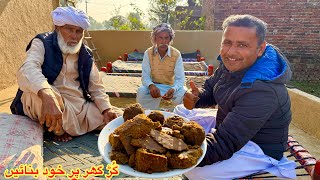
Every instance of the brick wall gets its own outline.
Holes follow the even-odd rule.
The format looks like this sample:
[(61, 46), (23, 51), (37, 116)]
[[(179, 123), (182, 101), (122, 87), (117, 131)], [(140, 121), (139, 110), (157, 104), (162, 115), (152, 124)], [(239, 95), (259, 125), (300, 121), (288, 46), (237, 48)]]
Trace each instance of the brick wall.
[(268, 25), (267, 42), (271, 43), (277, 46), (285, 53), (291, 64), (293, 72), (293, 79), (300, 81), (307, 80), (316, 81), (320, 80), (320, 0), (239, 0), (215, 0), (214, 18), (215, 17), (214, 23), (215, 30), (221, 30), (222, 21), (231, 14), (251, 14), (265, 21)]

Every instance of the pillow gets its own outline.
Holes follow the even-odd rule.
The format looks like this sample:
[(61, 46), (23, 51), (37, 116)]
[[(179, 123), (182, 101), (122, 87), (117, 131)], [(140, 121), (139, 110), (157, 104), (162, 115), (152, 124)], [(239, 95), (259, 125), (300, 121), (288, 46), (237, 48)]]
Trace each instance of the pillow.
[(195, 52), (185, 53), (181, 53), (182, 58), (185, 59), (197, 59), (197, 54), (199, 54), (196, 50)]
[(136, 52), (136, 51), (129, 54), (128, 55), (128, 61), (142, 61), (144, 56), (144, 53)]

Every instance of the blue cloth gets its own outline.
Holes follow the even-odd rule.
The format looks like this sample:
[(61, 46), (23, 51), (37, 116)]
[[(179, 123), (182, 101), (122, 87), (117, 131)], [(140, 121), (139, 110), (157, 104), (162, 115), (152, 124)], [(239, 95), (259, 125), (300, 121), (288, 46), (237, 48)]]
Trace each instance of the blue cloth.
[[(174, 80), (174, 84), (172, 87), (174, 88), (175, 92), (177, 91), (184, 86), (185, 78), (183, 63), (181, 56), (182, 55), (180, 55), (177, 60), (176, 63), (174, 70), (174, 76), (175, 74)], [(146, 50), (144, 54), (144, 56), (142, 64), (142, 85), (148, 88), (150, 86), (148, 85), (155, 84), (152, 82), (151, 75), (151, 67), (149, 58), (148, 54), (148, 50)], [(161, 60), (162, 62), (166, 56), (172, 57), (171, 56), (171, 50), (170, 45), (166, 54), (162, 59), (160, 56), (158, 52), (157, 52), (157, 48), (153, 48), (155, 49), (155, 54), (156, 52)]]
[(253, 83), (255, 80), (272, 81), (282, 76), (286, 72), (287, 68), (287, 64), (283, 58), (279, 55), (273, 47), (268, 44), (267, 45), (264, 54), (260, 57), (246, 73), (241, 82), (241, 87), (245, 88), (247, 87), (251, 88)]

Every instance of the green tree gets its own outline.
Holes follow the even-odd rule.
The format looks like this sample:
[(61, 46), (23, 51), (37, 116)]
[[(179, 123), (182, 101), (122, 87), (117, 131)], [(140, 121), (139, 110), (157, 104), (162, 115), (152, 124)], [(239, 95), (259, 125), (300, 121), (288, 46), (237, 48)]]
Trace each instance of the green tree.
[(127, 17), (127, 18), (129, 22), (130, 31), (131, 30), (143, 30), (145, 29), (145, 25), (142, 23), (141, 18), (139, 14), (135, 12), (130, 12)]
[(167, 22), (165, 23), (170, 23), (170, 21), (174, 19), (175, 15), (175, 8), (177, 7), (177, 3), (181, 1), (179, 0), (150, 0), (150, 7), (149, 11), (150, 21), (156, 20), (158, 23)]
[(111, 26), (116, 30), (128, 30), (127, 20), (126, 18), (120, 15), (117, 15), (112, 17), (108, 20), (111, 22)]
[(102, 22), (102, 24), (104, 28), (105, 29), (109, 30), (113, 30), (114, 29), (112, 25), (112, 22), (108, 20), (106, 20)]
[(178, 22), (176, 22), (178, 26), (179, 26), (181, 30), (204, 30), (205, 21), (205, 17), (203, 16), (202, 16), (199, 18), (193, 17), (194, 10), (182, 9), (184, 10), (176, 11), (176, 17), (181, 18), (180, 20), (177, 19)]
[(131, 30), (145, 30), (146, 28), (146, 27), (142, 21), (142, 19), (141, 17), (145, 16), (144, 15), (143, 11), (134, 3), (132, 3), (130, 4), (133, 9), (133, 12), (130, 12), (127, 17), (127, 18), (129, 22), (129, 26)]
[(103, 24), (101, 23), (96, 21), (95, 19), (90, 16), (89, 15), (89, 19), (91, 26), (90, 24), (89, 30), (100, 30), (105, 29)]
[(202, 4), (202, 0), (188, 0), (187, 4), (188, 2), (188, 6), (201, 6)]

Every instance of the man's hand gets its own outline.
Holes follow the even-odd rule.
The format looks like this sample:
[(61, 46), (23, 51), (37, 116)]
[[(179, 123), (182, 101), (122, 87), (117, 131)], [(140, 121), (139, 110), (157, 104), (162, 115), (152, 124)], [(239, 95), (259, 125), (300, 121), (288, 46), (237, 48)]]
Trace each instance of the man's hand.
[(41, 98), (42, 102), (42, 108), (41, 112), (42, 112), (41, 116), (39, 120), (41, 125), (45, 123), (48, 128), (49, 128), (48, 131), (50, 132), (54, 130), (54, 131), (58, 133), (62, 128), (62, 111), (60, 107), (59, 103), (57, 99), (53, 93), (51, 89), (42, 89), (38, 92), (38, 96)]
[(103, 111), (103, 115), (104, 119), (103, 119), (106, 124), (110, 122), (114, 119), (118, 117), (118, 116), (115, 111), (111, 108), (110, 108), (108, 109), (107, 109)]
[(190, 110), (192, 110), (195, 106), (195, 105), (199, 99), (199, 97), (198, 97), (200, 93), (199, 87), (198, 89), (192, 80), (191, 79), (190, 84), (191, 92), (186, 92), (183, 99), (183, 103), (186, 108)]
[(165, 95), (161, 97), (165, 100), (169, 100), (173, 98), (174, 92), (175, 90), (173, 88), (169, 89), (166, 93), (167, 94), (163, 94)]
[(153, 98), (157, 98), (161, 97), (161, 96), (159, 88), (158, 88), (153, 84), (149, 85), (149, 87), (150, 93)]

